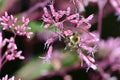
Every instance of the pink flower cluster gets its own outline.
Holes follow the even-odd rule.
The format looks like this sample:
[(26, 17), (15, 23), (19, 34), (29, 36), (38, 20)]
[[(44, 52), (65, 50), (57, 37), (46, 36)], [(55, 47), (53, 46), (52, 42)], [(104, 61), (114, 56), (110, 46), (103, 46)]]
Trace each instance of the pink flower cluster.
[[(101, 40), (98, 45), (99, 45), (99, 54), (104, 56), (101, 57), (107, 57), (108, 59), (107, 65), (109, 63), (110, 64), (113, 71), (120, 71), (120, 55), (119, 57), (120, 53), (120, 50), (119, 52), (120, 48), (120, 38), (119, 37), (117, 38), (109, 38), (109, 39), (105, 41), (106, 40)], [(105, 66), (107, 66), (106, 64)]]
[(107, 2), (109, 2), (115, 10), (116, 12), (117, 17), (118, 15), (118, 20), (120, 20), (120, 0), (69, 0), (72, 2), (77, 6), (80, 13), (84, 11), (85, 11), (85, 7), (88, 6), (88, 5), (90, 2), (97, 3), (97, 4), (99, 8), (99, 9), (103, 9)]
[[(46, 44), (48, 49), (47, 56), (43, 59), (48, 60), (51, 58), (53, 48), (52, 45), (56, 39), (64, 38), (62, 39), (67, 40), (69, 41), (66, 43), (66, 47), (70, 48), (77, 49), (77, 51), (79, 55), (80, 58), (85, 61), (88, 66), (94, 69), (97, 69), (96, 65), (93, 63), (95, 62), (94, 58), (91, 57), (91, 55), (95, 50), (95, 48), (94, 48), (96, 45), (97, 41), (99, 41), (98, 37), (93, 33), (88, 31), (91, 26), (92, 25), (88, 22), (93, 18), (93, 15), (88, 16), (90, 17), (84, 18), (84, 17), (79, 15), (79, 13), (71, 14), (70, 13), (70, 8), (68, 7), (66, 11), (58, 10), (60, 11), (55, 11), (54, 7), (53, 6), (53, 5), (48, 6), (50, 7), (50, 12), (46, 7), (42, 10), (44, 10), (43, 21), (47, 23), (44, 27), (47, 28), (51, 27), (50, 26), (50, 24), (53, 24), (57, 29), (58, 27), (59, 31), (55, 31), (53, 36), (46, 41), (45, 46)], [(77, 40), (74, 45), (74, 43), (74, 36), (75, 36), (75, 41), (77, 38)], [(88, 53), (87, 54), (83, 53), (83, 49), (84, 50)], [(79, 35), (75, 35), (73, 34), (77, 33)], [(74, 47), (69, 45), (73, 44), (74, 46)], [(73, 40), (71, 40), (69, 39), (73, 39)], [(42, 58), (44, 57), (39, 57)]]
[(5, 15), (1, 17), (0, 18), (0, 24), (3, 26), (3, 30), (10, 29), (15, 35), (26, 36), (28, 38), (30, 38), (30, 35), (33, 33), (31, 32), (26, 32), (31, 29), (30, 28), (28, 25), (29, 21), (29, 19), (28, 18), (22, 17), (22, 24), (21, 25), (17, 25), (19, 21), (18, 20), (18, 19), (13, 17), (13, 15), (10, 15), (10, 17), (6, 11), (5, 14)]
[(9, 61), (16, 59), (14, 58), (24, 59), (23, 55), (22, 57), (21, 55), (22, 51), (17, 51), (17, 46), (16, 45), (13, 37), (9, 38), (11, 39), (4, 39), (4, 43), (8, 43), (6, 53), (5, 51), (6, 59)]
[(59, 27), (61, 30), (63, 27), (63, 22), (66, 20), (62, 19), (62, 20), (59, 19), (66, 15), (67, 16), (71, 15), (70, 14), (70, 8), (67, 8), (67, 11), (60, 11), (56, 12), (53, 6), (54, 5), (50, 5), (51, 15), (49, 12), (47, 8), (45, 6), (43, 10), (44, 10), (43, 21), (49, 23), (47, 24), (43, 27), (47, 28), (51, 25), (49, 24), (54, 24), (54, 26)]
[(5, 12), (5, 15), (1, 17), (0, 18), (0, 23), (3, 27), (3, 30), (5, 30), (9, 28), (13, 28), (11, 27), (15, 26), (16, 21), (17, 23), (17, 18), (14, 18), (13, 15), (8, 16), (8, 14), (9, 13)]
[[(0, 80), (15, 80), (15, 77), (14, 76), (10, 78), (9, 79), (7, 74), (6, 76), (1, 79)], [(22, 79), (17, 79), (20, 80)]]
[[(81, 28), (86, 29), (86, 30), (90, 28), (91, 26), (92, 25), (88, 22), (93, 18), (93, 15), (91, 15), (87, 18), (83, 18), (85, 17), (79, 15), (79, 13), (71, 14), (70, 13), (71, 10), (69, 6), (66, 11), (64, 11), (60, 10), (56, 12), (53, 6), (54, 5), (50, 5), (50, 13), (49, 10), (45, 7), (44, 7), (43, 11), (44, 9), (43, 21), (47, 23), (44, 27), (45, 28), (49, 28), (51, 23), (52, 25), (53, 23), (53, 25), (61, 30), (65, 29), (64, 30), (64, 32), (67, 28), (67, 32), (69, 27), (70, 27), (71, 30), (73, 30), (71, 28), (74, 28), (75, 30), (76, 27), (79, 28), (77, 27)], [(75, 27), (71, 27), (69, 26), (73, 26)]]
[(90, 2), (95, 3), (97, 3), (99, 7), (103, 8), (107, 2), (109, 0), (71, 0), (78, 8), (78, 9), (80, 13), (85, 11), (85, 7), (89, 5)]
[[(6, 44), (7, 46), (7, 48), (3, 55), (2, 54), (0, 60), (0, 67), (1, 69), (3, 65), (8, 61), (15, 60), (15, 58), (18, 58), (22, 60), (24, 59), (24, 56), (21, 55), (22, 51), (17, 51), (17, 47), (15, 43), (14, 38), (12, 37), (9, 39), (5, 38), (3, 41), (2, 37), (2, 33), (0, 31), (0, 51), (2, 51), (3, 48)], [(0, 53), (1, 54), (1, 52)]]
[(110, 0), (111, 5), (113, 6), (116, 12), (116, 15), (118, 15), (118, 20), (120, 20), (120, 0)]
[[(30, 38), (30, 36), (32, 33), (33, 32), (28, 32), (29, 29), (30, 31), (30, 27), (28, 26), (29, 20), (28, 18), (22, 17), (22, 20), (20, 25), (18, 25), (20, 22), (18, 19), (13, 17), (13, 15), (10, 15), (10, 17), (6, 11), (4, 16), (0, 17), (0, 24), (2, 25), (2, 29), (5, 30), (9, 30), (14, 33), (14, 36), (9, 39), (5, 38), (6, 39), (3, 39), (2, 34), (2, 32), (0, 32), (0, 70), (6, 62), (9, 61), (16, 60), (14, 59), (18, 58), (22, 60), (26, 58), (20, 54), (22, 54), (22, 53), (21, 49), (20, 51), (17, 50), (17, 46), (15, 42), (16, 35), (23, 36), (27, 36), (25, 37)], [(8, 79), (8, 75), (7, 75), (1, 79), (0, 80), (16, 80), (14, 79), (16, 78), (12, 77)], [(2, 49), (6, 46), (7, 46), (5, 51), (3, 52), (5, 53), (2, 53)]]

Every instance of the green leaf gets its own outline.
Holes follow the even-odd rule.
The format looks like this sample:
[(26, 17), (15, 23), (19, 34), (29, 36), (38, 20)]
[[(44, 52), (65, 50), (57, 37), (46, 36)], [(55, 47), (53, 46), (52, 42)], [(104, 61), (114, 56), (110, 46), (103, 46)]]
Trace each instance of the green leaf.
[(36, 21), (31, 21), (29, 24), (30, 28), (31, 26), (31, 31), (33, 32), (46, 30), (50, 30), (54, 31), (54, 30), (58, 31), (60, 29), (57, 28), (53, 25), (52, 25), (47, 29), (44, 28), (45, 23), (44, 22)]
[(30, 28), (31, 26), (31, 31), (33, 32), (45, 30), (43, 27), (44, 26), (44, 22), (32, 21), (29, 23)]
[(19, 77), (24, 80), (32, 80), (40, 76), (44, 73), (50, 70), (51, 68), (52, 70), (52, 65), (49, 63), (43, 63), (43, 61), (38, 58), (39, 59), (33, 59), (31, 60), (18, 71), (17, 72), (15, 75), (17, 77)]
[(0, 11), (3, 7), (4, 9), (5, 3), (6, 5), (7, 0), (1, 0), (0, 3)]
[(64, 59), (62, 65), (64, 66), (68, 66), (73, 64), (75, 64), (73, 63), (78, 61), (78, 56), (76, 52), (75, 52), (71, 54), (66, 58)]

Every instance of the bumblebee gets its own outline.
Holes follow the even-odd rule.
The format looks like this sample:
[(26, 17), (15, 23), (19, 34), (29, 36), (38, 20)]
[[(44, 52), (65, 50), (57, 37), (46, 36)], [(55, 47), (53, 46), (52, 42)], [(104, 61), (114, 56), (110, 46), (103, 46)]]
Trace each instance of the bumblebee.
[(80, 37), (78, 33), (76, 32), (74, 33), (70, 36), (68, 38), (67, 47), (70, 48), (77, 48), (79, 46), (77, 46), (80, 40)]

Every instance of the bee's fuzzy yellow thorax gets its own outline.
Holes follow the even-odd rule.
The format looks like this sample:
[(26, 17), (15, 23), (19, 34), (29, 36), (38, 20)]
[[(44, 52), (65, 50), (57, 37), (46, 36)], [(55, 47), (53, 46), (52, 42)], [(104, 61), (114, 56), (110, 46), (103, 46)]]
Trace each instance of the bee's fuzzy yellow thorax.
[(74, 44), (78, 44), (80, 40), (80, 35), (79, 37), (78, 33), (72, 33), (74, 34), (69, 37), (71, 43)]

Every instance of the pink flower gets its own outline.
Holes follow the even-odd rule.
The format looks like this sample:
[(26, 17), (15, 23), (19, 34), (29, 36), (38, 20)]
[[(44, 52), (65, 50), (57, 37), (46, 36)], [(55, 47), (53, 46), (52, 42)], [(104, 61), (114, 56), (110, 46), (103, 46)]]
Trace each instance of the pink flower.
[(14, 38), (12, 37), (9, 39), (5, 39), (6, 41), (7, 44), (8, 42), (6, 53), (5, 51), (6, 59), (9, 61), (16, 59), (14, 58), (24, 59), (24, 56), (21, 56), (22, 51), (17, 51), (17, 47), (14, 41)]
[(0, 31), (0, 48), (4, 47), (3, 46), (2, 37), (2, 33)]
[[(48, 23), (47, 26), (49, 24), (53, 24), (60, 29), (64, 28), (63, 27), (63, 25), (64, 19), (60, 20), (64, 15), (69, 16), (70, 14), (70, 8), (68, 7), (67, 11), (63, 11), (61, 10), (56, 12), (53, 6), (53, 5), (48, 6), (50, 7), (51, 14), (46, 7), (44, 7), (43, 11), (44, 9), (43, 21)], [(46, 26), (46, 25), (45, 25), (45, 26)]]
[(113, 71), (120, 71), (120, 45), (119, 47), (113, 50), (112, 51), (110, 55), (109, 56), (109, 60), (112, 67), (111, 67)]
[(95, 61), (92, 57), (88, 56), (85, 56), (80, 49), (78, 49), (78, 53), (80, 58), (84, 60), (88, 66), (89, 67), (95, 70), (97, 69), (97, 67), (94, 63)]
[[(2, 40), (2, 33), (0, 33), (0, 49), (1, 51), (6, 44), (7, 47), (3, 55), (1, 55), (0, 62), (0, 70), (4, 64), (8, 61), (15, 60), (15, 58), (18, 58), (22, 60), (26, 58), (25, 57), (21, 55), (22, 51), (17, 51), (17, 45), (16, 45), (13, 37), (9, 38), (11, 39), (4, 38), (6, 39)], [(1, 53), (0, 52), (0, 54), (1, 54)]]
[[(64, 29), (65, 30), (70, 30), (73, 31), (73, 28), (78, 27), (78, 29), (81, 28), (84, 30), (88, 30), (91, 26), (92, 25), (88, 22), (93, 18), (93, 15), (91, 15), (86, 18), (84, 18), (84, 17), (79, 15), (79, 13), (71, 14), (70, 13), (70, 8), (68, 7), (66, 11), (64, 10), (60, 10), (56, 12), (53, 6), (54, 5), (50, 5), (50, 12), (45, 6), (43, 10), (44, 10), (43, 21), (47, 23), (45, 26), (45, 28), (47, 28), (51, 25), (49, 24), (52, 24), (56, 27), (61, 31)], [(69, 29), (68, 28), (69, 26)]]
[(75, 5), (75, 7), (76, 5), (80, 13), (85, 11), (85, 7), (88, 6), (89, 3), (91, 2), (95, 3), (99, 1), (100, 0), (71, 0)]
[[(119, 57), (120, 53), (120, 38), (119, 37), (117, 38), (110, 38), (106, 40), (102, 40), (98, 43), (99, 49), (98, 57), (99, 56), (101, 57), (99, 58), (104, 58), (108, 59), (107, 64), (110, 64), (111, 65), (111, 69), (114, 71), (115, 71), (119, 70), (120, 72), (120, 55)], [(105, 66), (107, 66), (106, 64)]]
[(29, 19), (24, 17), (22, 17), (22, 25), (19, 25), (15, 27), (15, 30), (16, 34), (22, 36), (27, 36), (25, 37), (30, 38), (30, 35), (34, 33), (30, 32), (26, 32), (31, 29), (28, 25), (29, 21)]
[(109, 38), (109, 39), (105, 41), (106, 40), (101, 40), (98, 45), (99, 45), (99, 49), (100, 51), (105, 50), (104, 52), (106, 52), (102, 54), (104, 54), (107, 53), (105, 54), (110, 54), (111, 52), (119, 47), (120, 47), (120, 41), (119, 43), (120, 39), (120, 38)]
[[(6, 11), (5, 14), (5, 15), (1, 17), (0, 18), (0, 24), (2, 25), (3, 29), (3, 30), (7, 30), (8, 28), (12, 33), (13, 31), (14, 36), (9, 39), (5, 38), (4, 41), (2, 37), (2, 32), (0, 32), (0, 69), (2, 68), (4, 64), (8, 61), (15, 60), (17, 58), (21, 59), (21, 60), (25, 59), (25, 57), (21, 55), (22, 53), (21, 49), (20, 51), (17, 50), (17, 46), (15, 42), (16, 35), (25, 36), (28, 38), (30, 38), (30, 34), (31, 36), (32, 32), (26, 32), (31, 29), (30, 28), (29, 26), (28, 28), (29, 19), (24, 17), (22, 17), (21, 25), (17, 25), (18, 21), (17, 18), (14, 18), (13, 15), (10, 15), (10, 17)], [(12, 77), (8, 79), (8, 75), (7, 75), (1, 79), (0, 80), (16, 80), (14, 79), (16, 78)], [(5, 49), (4, 53), (1, 52), (3, 52), (2, 50), (4, 47), (5, 46), (6, 51)]]
[(45, 57), (40, 57), (38, 58), (44, 59), (45, 62), (51, 61), (50, 60), (52, 54), (53, 48), (51, 45), (48, 49), (47, 54)]
[(46, 29), (50, 27), (50, 24), (46, 24), (44, 27), (45, 29), (46, 27)]
[(68, 36), (73, 34), (71, 30), (68, 30), (64, 31), (65, 36)]
[(22, 19), (21, 23), (22, 21), (21, 25), (17, 25), (18, 21), (17, 18), (14, 18), (13, 15), (10, 15), (10, 17), (6, 11), (5, 14), (5, 15), (0, 18), (0, 23), (3, 27), (3, 30), (10, 29), (14, 34), (14, 35), (27, 36), (25, 37), (30, 38), (30, 35), (34, 33), (30, 32), (28, 32), (31, 28), (28, 26), (29, 20), (28, 18), (22, 17)]
[[(10, 78), (9, 79), (7, 74), (4, 78), (3, 76), (2, 79), (0, 79), (1, 80), (15, 80), (15, 77), (14, 76)], [(22, 79), (17, 79), (20, 80)]]
[(10, 78), (9, 79), (7, 74), (6, 76), (1, 79), (2, 80), (15, 80), (14, 77), (14, 76)]
[(3, 31), (4, 30), (14, 27), (16, 22), (17, 22), (17, 18), (14, 18), (13, 15), (8, 16), (8, 14), (9, 13), (5, 12), (5, 15), (0, 18), (0, 23), (3, 27)]
[[(46, 48), (46, 45), (48, 49), (47, 53), (47, 57), (46, 55), (45, 59), (49, 60), (51, 56), (52, 48), (52, 43), (57, 39), (63, 38), (66, 43), (66, 50), (67, 48), (71, 50), (73, 50), (74, 49), (78, 51), (79, 55), (79, 57), (85, 61), (87, 65), (95, 70), (97, 68), (94, 64), (95, 60), (91, 57), (96, 50), (97, 43), (99, 40), (99, 39), (94, 33), (90, 32), (89, 33), (89, 29), (91, 26), (92, 25), (88, 22), (93, 18), (93, 15), (91, 15), (86, 18), (83, 18), (85, 17), (79, 15), (79, 13), (71, 14), (70, 13), (70, 8), (66, 8), (68, 9), (65, 11), (60, 10), (56, 12), (53, 6), (54, 5), (50, 5), (50, 13), (45, 6), (44, 10), (43, 21), (47, 23), (45, 26), (47, 29), (51, 23), (52, 24), (59, 29), (59, 31), (55, 31), (53, 35), (54, 36), (50, 38), (46, 41), (45, 46)], [(84, 50), (86, 52), (86, 56), (84, 52)], [(47, 24), (47, 28), (46, 26)]]
[(55, 37), (52, 37), (48, 39), (45, 43), (45, 47), (49, 48), (47, 47), (49, 47), (51, 43), (53, 43), (55, 39), (53, 38)]
[(20, 25), (16, 27), (15, 28), (16, 34), (22, 36), (27, 36), (25, 37), (30, 38), (30, 35), (34, 33), (30, 32), (26, 32), (26, 31), (31, 29), (31, 28), (23, 24), (24, 25)]
[(118, 0), (110, 0), (111, 5), (113, 6), (116, 12), (117, 17), (118, 15), (118, 20), (120, 20), (120, 8), (119, 4), (120, 6), (120, 1)]
[(118, 0), (110, 0), (111, 5), (115, 8), (115, 9), (120, 15), (120, 9), (119, 4), (120, 6), (120, 1)]
[(80, 43), (79, 41), (79, 46), (85, 50), (89, 52), (87, 53), (93, 53), (94, 52), (96, 47), (99, 40), (99, 38), (96, 33), (88, 32), (90, 33), (85, 33), (80, 36), (81, 38)]

